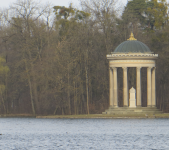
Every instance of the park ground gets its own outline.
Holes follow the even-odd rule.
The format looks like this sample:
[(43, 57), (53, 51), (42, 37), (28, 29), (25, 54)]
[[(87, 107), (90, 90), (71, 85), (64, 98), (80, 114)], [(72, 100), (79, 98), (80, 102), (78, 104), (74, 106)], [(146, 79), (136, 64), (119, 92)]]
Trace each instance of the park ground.
[(164, 113), (160, 114), (154, 114), (156, 115), (152, 114), (129, 114), (111, 115), (96, 114), (92, 114), (86, 115), (88, 114), (78, 115), (46, 115), (48, 116), (37, 115), (37, 116), (29, 114), (1, 114), (0, 117), (3, 118), (42, 118), (46, 119), (44, 118), (53, 119), (57, 118), (70, 119), (99, 119), (97, 118), (105, 119), (103, 118), (108, 119), (112, 119), (110, 118), (115, 119), (122, 118), (127, 119), (127, 118), (131, 119), (152, 118), (169, 118), (169, 113)]

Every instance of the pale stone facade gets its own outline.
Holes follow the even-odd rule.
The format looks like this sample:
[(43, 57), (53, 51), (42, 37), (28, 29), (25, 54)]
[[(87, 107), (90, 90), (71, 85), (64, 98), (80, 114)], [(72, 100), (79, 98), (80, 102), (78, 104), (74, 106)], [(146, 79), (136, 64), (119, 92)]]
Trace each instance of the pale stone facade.
[[(157, 54), (153, 54), (150, 50), (144, 43), (137, 41), (138, 40), (134, 38), (134, 36), (132, 32), (130, 38), (126, 41), (120, 44), (115, 50), (116, 51), (106, 56), (109, 61), (109, 67), (110, 87), (110, 97), (109, 101), (110, 103), (110, 107), (118, 107), (118, 89), (117, 72), (117, 68), (121, 67), (122, 69), (123, 67), (123, 107), (142, 107), (141, 92), (141, 69), (144, 67), (148, 68), (147, 69), (147, 107), (156, 107), (156, 93), (155, 72), (156, 66), (155, 61), (159, 55)], [(136, 69), (136, 92), (134, 91), (135, 89), (133, 88), (130, 89), (130, 106), (129, 103), (129, 97), (128, 92), (129, 94), (128, 87), (128, 68), (131, 67), (135, 67)]]
[(117, 107), (118, 107), (118, 89), (117, 72), (117, 68), (119, 67), (123, 68), (123, 106), (125, 107), (129, 107), (129, 100), (128, 92), (129, 94), (128, 87), (128, 68), (131, 67), (135, 67), (136, 69), (136, 101), (137, 107), (141, 107), (142, 106), (141, 101), (141, 69), (142, 67), (146, 67), (147, 69), (147, 107), (156, 107), (156, 97), (155, 78), (155, 71), (156, 67), (155, 60), (157, 59), (158, 55), (159, 54), (145, 53), (131, 53), (117, 54), (113, 53), (109, 55), (107, 55), (107, 59), (109, 60), (109, 67), (110, 73), (109, 71), (110, 81), (110, 106)]

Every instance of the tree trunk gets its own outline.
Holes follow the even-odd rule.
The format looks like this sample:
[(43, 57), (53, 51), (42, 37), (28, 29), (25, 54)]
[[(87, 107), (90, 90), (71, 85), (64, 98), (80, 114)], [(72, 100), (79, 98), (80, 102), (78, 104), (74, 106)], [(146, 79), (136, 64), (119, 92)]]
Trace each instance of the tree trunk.
[(70, 83), (69, 78), (69, 63), (68, 65), (68, 99), (69, 111), (69, 115), (71, 115), (71, 109), (70, 96), (70, 85), (69, 81)]
[(86, 66), (85, 70), (86, 68), (86, 89), (87, 103), (87, 114), (89, 114), (89, 93), (88, 80), (88, 71)]
[(30, 96), (32, 108), (33, 115), (35, 115), (36, 114), (35, 109), (33, 98), (32, 90), (32, 86), (29, 74), (26, 61), (25, 59), (25, 66), (27, 74), (29, 86), (30, 92)]
[(75, 91), (76, 93), (75, 87), (76, 89), (75, 84), (75, 80), (74, 83), (74, 112), (76, 116), (76, 100), (75, 96), (76, 98), (76, 94)]

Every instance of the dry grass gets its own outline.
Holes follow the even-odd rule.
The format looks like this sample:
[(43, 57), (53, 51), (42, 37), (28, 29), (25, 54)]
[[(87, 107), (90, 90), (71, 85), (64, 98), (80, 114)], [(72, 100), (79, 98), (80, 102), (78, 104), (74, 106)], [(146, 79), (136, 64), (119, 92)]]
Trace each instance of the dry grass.
[(140, 118), (169, 118), (169, 113), (165, 113), (161, 114), (157, 114), (153, 115), (151, 114), (147, 115), (143, 114), (125, 114), (113, 115), (109, 115), (95, 114), (85, 115), (87, 114), (79, 115), (56, 115), (40, 116), (35, 116), (31, 114), (1, 114), (0, 117), (3, 118), (52, 118), (50, 119), (55, 118), (60, 118), (77, 119), (88, 119), (103, 118), (107, 119), (112, 118), (131, 118), (135, 119)]
[(137, 114), (125, 114), (113, 115), (109, 115), (95, 114), (92, 114), (88, 115), (61, 115), (45, 116), (38, 116), (35, 118), (62, 118), (77, 119), (86, 119), (84, 118), (88, 119), (101, 118), (106, 118), (104, 119), (109, 118), (134, 118), (132, 119), (137, 118), (169, 118), (169, 114), (159, 114), (153, 115)]

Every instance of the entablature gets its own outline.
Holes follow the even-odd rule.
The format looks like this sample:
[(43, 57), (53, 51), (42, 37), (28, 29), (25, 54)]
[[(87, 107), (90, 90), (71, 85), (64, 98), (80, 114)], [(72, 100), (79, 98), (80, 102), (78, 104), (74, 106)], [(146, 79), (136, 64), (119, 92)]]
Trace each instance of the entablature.
[(157, 59), (158, 55), (159, 54), (145, 53), (124, 53), (120, 54), (116, 53), (111, 53), (113, 54), (109, 54), (107, 55), (107, 59)]

